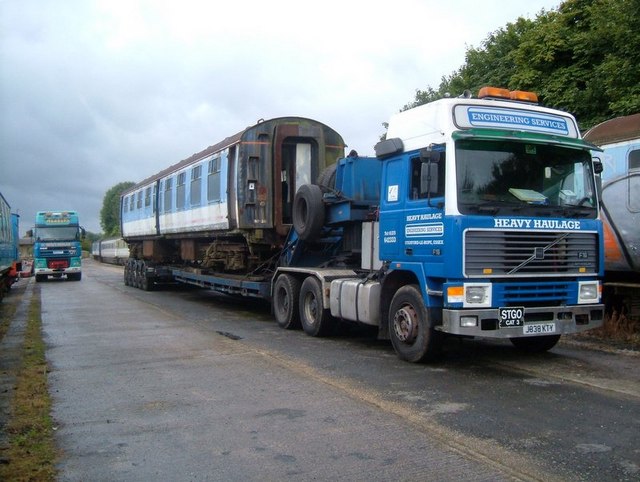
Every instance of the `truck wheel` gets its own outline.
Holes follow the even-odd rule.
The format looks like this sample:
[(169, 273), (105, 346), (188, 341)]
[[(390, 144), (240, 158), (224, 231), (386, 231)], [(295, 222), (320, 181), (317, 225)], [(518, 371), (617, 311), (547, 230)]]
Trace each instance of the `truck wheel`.
[(124, 272), (123, 277), (125, 286), (129, 286), (130, 285), (129, 278), (130, 269), (130, 265), (129, 261), (127, 261), (124, 266)]
[(390, 305), (389, 316), (389, 332), (393, 347), (400, 359), (411, 362), (420, 362), (434, 359), (440, 352), (442, 342), (440, 334), (435, 331), (431, 325), (431, 321), (418, 285), (408, 285), (400, 288), (395, 294)]
[(37, 282), (41, 282), (46, 281), (47, 277), (47, 275), (43, 275), (37, 274), (35, 276), (35, 281)]
[(304, 240), (311, 239), (319, 235), (324, 224), (325, 212), (322, 192), (319, 186), (311, 184), (304, 184), (298, 190), (295, 196), (292, 210), (293, 226), (300, 239)]
[(70, 273), (72, 274), (68, 274), (68, 280), (73, 281), (80, 281), (82, 276), (82, 273)]
[(295, 329), (300, 327), (300, 322), (298, 305), (300, 290), (300, 281), (291, 275), (283, 274), (278, 277), (274, 285), (273, 302), (274, 315), (279, 326), (285, 329)]
[(562, 335), (550, 335), (546, 336), (526, 337), (510, 338), (511, 343), (519, 350), (523, 352), (532, 354), (546, 352), (555, 346), (558, 342), (561, 336)]
[(330, 314), (329, 310), (324, 309), (323, 303), (322, 288), (319, 280), (313, 276), (309, 276), (304, 281), (300, 290), (300, 299), (299, 303), (300, 319), (303, 329), (309, 336), (326, 336), (332, 332), (335, 322)]

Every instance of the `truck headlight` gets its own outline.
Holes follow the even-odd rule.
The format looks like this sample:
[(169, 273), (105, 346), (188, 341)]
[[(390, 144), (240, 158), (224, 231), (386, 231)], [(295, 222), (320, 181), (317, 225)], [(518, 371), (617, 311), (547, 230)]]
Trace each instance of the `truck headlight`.
[(489, 283), (464, 283), (464, 298), (463, 307), (490, 307), (492, 300), (492, 285)]
[(600, 301), (600, 283), (597, 281), (584, 282), (579, 282), (578, 303), (581, 304), (592, 303), (596, 303)]

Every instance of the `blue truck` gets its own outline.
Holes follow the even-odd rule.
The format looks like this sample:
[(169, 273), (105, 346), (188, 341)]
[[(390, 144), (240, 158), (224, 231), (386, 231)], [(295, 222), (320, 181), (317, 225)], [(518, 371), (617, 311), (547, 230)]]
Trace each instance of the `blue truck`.
[[(311, 156), (291, 157), (292, 173), (275, 168), (259, 179), (249, 165), (253, 156), (242, 157), (242, 134), (233, 153), (225, 152), (229, 142), (192, 157), (133, 187), (122, 199), (123, 235), (133, 255), (125, 267), (125, 284), (147, 289), (162, 281), (187, 283), (234, 295), (253, 296), (270, 300), (277, 324), (286, 329), (300, 327), (311, 336), (327, 335), (340, 320), (376, 326), (380, 339), (390, 339), (399, 358), (413, 363), (433, 359), (439, 355), (445, 335), (510, 340), (517, 348), (529, 352), (548, 351), (562, 336), (602, 326), (605, 313), (601, 298), (604, 255), (596, 177), (602, 166), (590, 157), (595, 146), (582, 140), (575, 120), (570, 114), (540, 106), (534, 93), (486, 87), (474, 99), (469, 95), (435, 101), (394, 115), (390, 120), (386, 139), (375, 146), (376, 157), (361, 157), (354, 151), (333, 163), (321, 161), (325, 153), (310, 149)], [(233, 160), (222, 198), (232, 209), (222, 213), (228, 223), (199, 232), (186, 228), (192, 207), (174, 211), (178, 218), (163, 232), (163, 206), (149, 206), (149, 217), (135, 208), (143, 192), (158, 193), (189, 175), (191, 166), (208, 158)], [(275, 125), (272, 136), (263, 136), (255, 164), (268, 165), (290, 147)], [(282, 205), (283, 179), (295, 179), (295, 166), (310, 159), (313, 182), (298, 182), (290, 206)], [(254, 225), (240, 228), (233, 217), (261, 203), (264, 209)], [(289, 223), (280, 240), (273, 236), (283, 206), (290, 209)], [(237, 195), (246, 186), (262, 194), (251, 203)], [(317, 138), (303, 139), (299, 133), (288, 140), (322, 147)], [(254, 243), (269, 238), (272, 247), (261, 255)], [(145, 235), (128, 227), (146, 226), (151, 230)], [(161, 197), (150, 194), (151, 205)]]
[(1, 193), (0, 196), (0, 301), (18, 279), (21, 268), (21, 262), (19, 252), (19, 215), (15, 213), (11, 213), (11, 207)]
[(82, 276), (82, 252), (81, 241), (85, 234), (85, 230), (80, 226), (78, 213), (74, 211), (40, 211), (36, 213), (35, 227), (30, 233), (34, 239), (33, 251), (34, 255), (34, 270), (36, 282), (46, 281), (50, 275), (55, 278), (62, 278), (65, 274), (67, 279), (73, 281), (80, 281)]

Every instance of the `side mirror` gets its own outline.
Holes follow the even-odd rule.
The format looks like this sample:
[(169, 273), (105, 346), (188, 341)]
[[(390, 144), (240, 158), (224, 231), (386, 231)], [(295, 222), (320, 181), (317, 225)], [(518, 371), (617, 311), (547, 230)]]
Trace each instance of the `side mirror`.
[(593, 162), (594, 170), (595, 174), (601, 174), (603, 171), (603, 165), (602, 161), (598, 158), (593, 158)]
[(422, 163), (421, 168), (421, 195), (427, 194), (427, 198), (430, 198), (438, 192), (439, 166), (444, 159), (444, 151), (440, 150), (433, 150), (431, 146), (420, 150), (420, 159)]
[(391, 138), (378, 142), (374, 147), (376, 157), (381, 158), (390, 156), (394, 154), (402, 153), (404, 150), (404, 146), (402, 140), (399, 138)]
[(428, 194), (427, 198), (433, 196), (438, 190), (438, 175), (439, 165), (434, 162), (422, 162), (421, 169), (421, 181), (420, 185), (421, 195)]
[(440, 151), (436, 151), (429, 149), (420, 149), (420, 158), (423, 162), (430, 163), (428, 162), (434, 163), (438, 163), (442, 161), (445, 152)]

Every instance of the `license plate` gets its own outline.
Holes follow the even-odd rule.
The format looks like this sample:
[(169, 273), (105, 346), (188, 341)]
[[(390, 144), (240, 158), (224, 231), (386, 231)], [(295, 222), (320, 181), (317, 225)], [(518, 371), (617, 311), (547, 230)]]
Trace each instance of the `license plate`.
[(542, 335), (551, 334), (555, 334), (555, 323), (540, 323), (538, 324), (528, 324), (524, 326), (523, 330), (523, 334), (527, 335), (538, 334)]
[(499, 324), (500, 328), (519, 327), (524, 325), (524, 307), (510, 307), (508, 308), (499, 308)]

